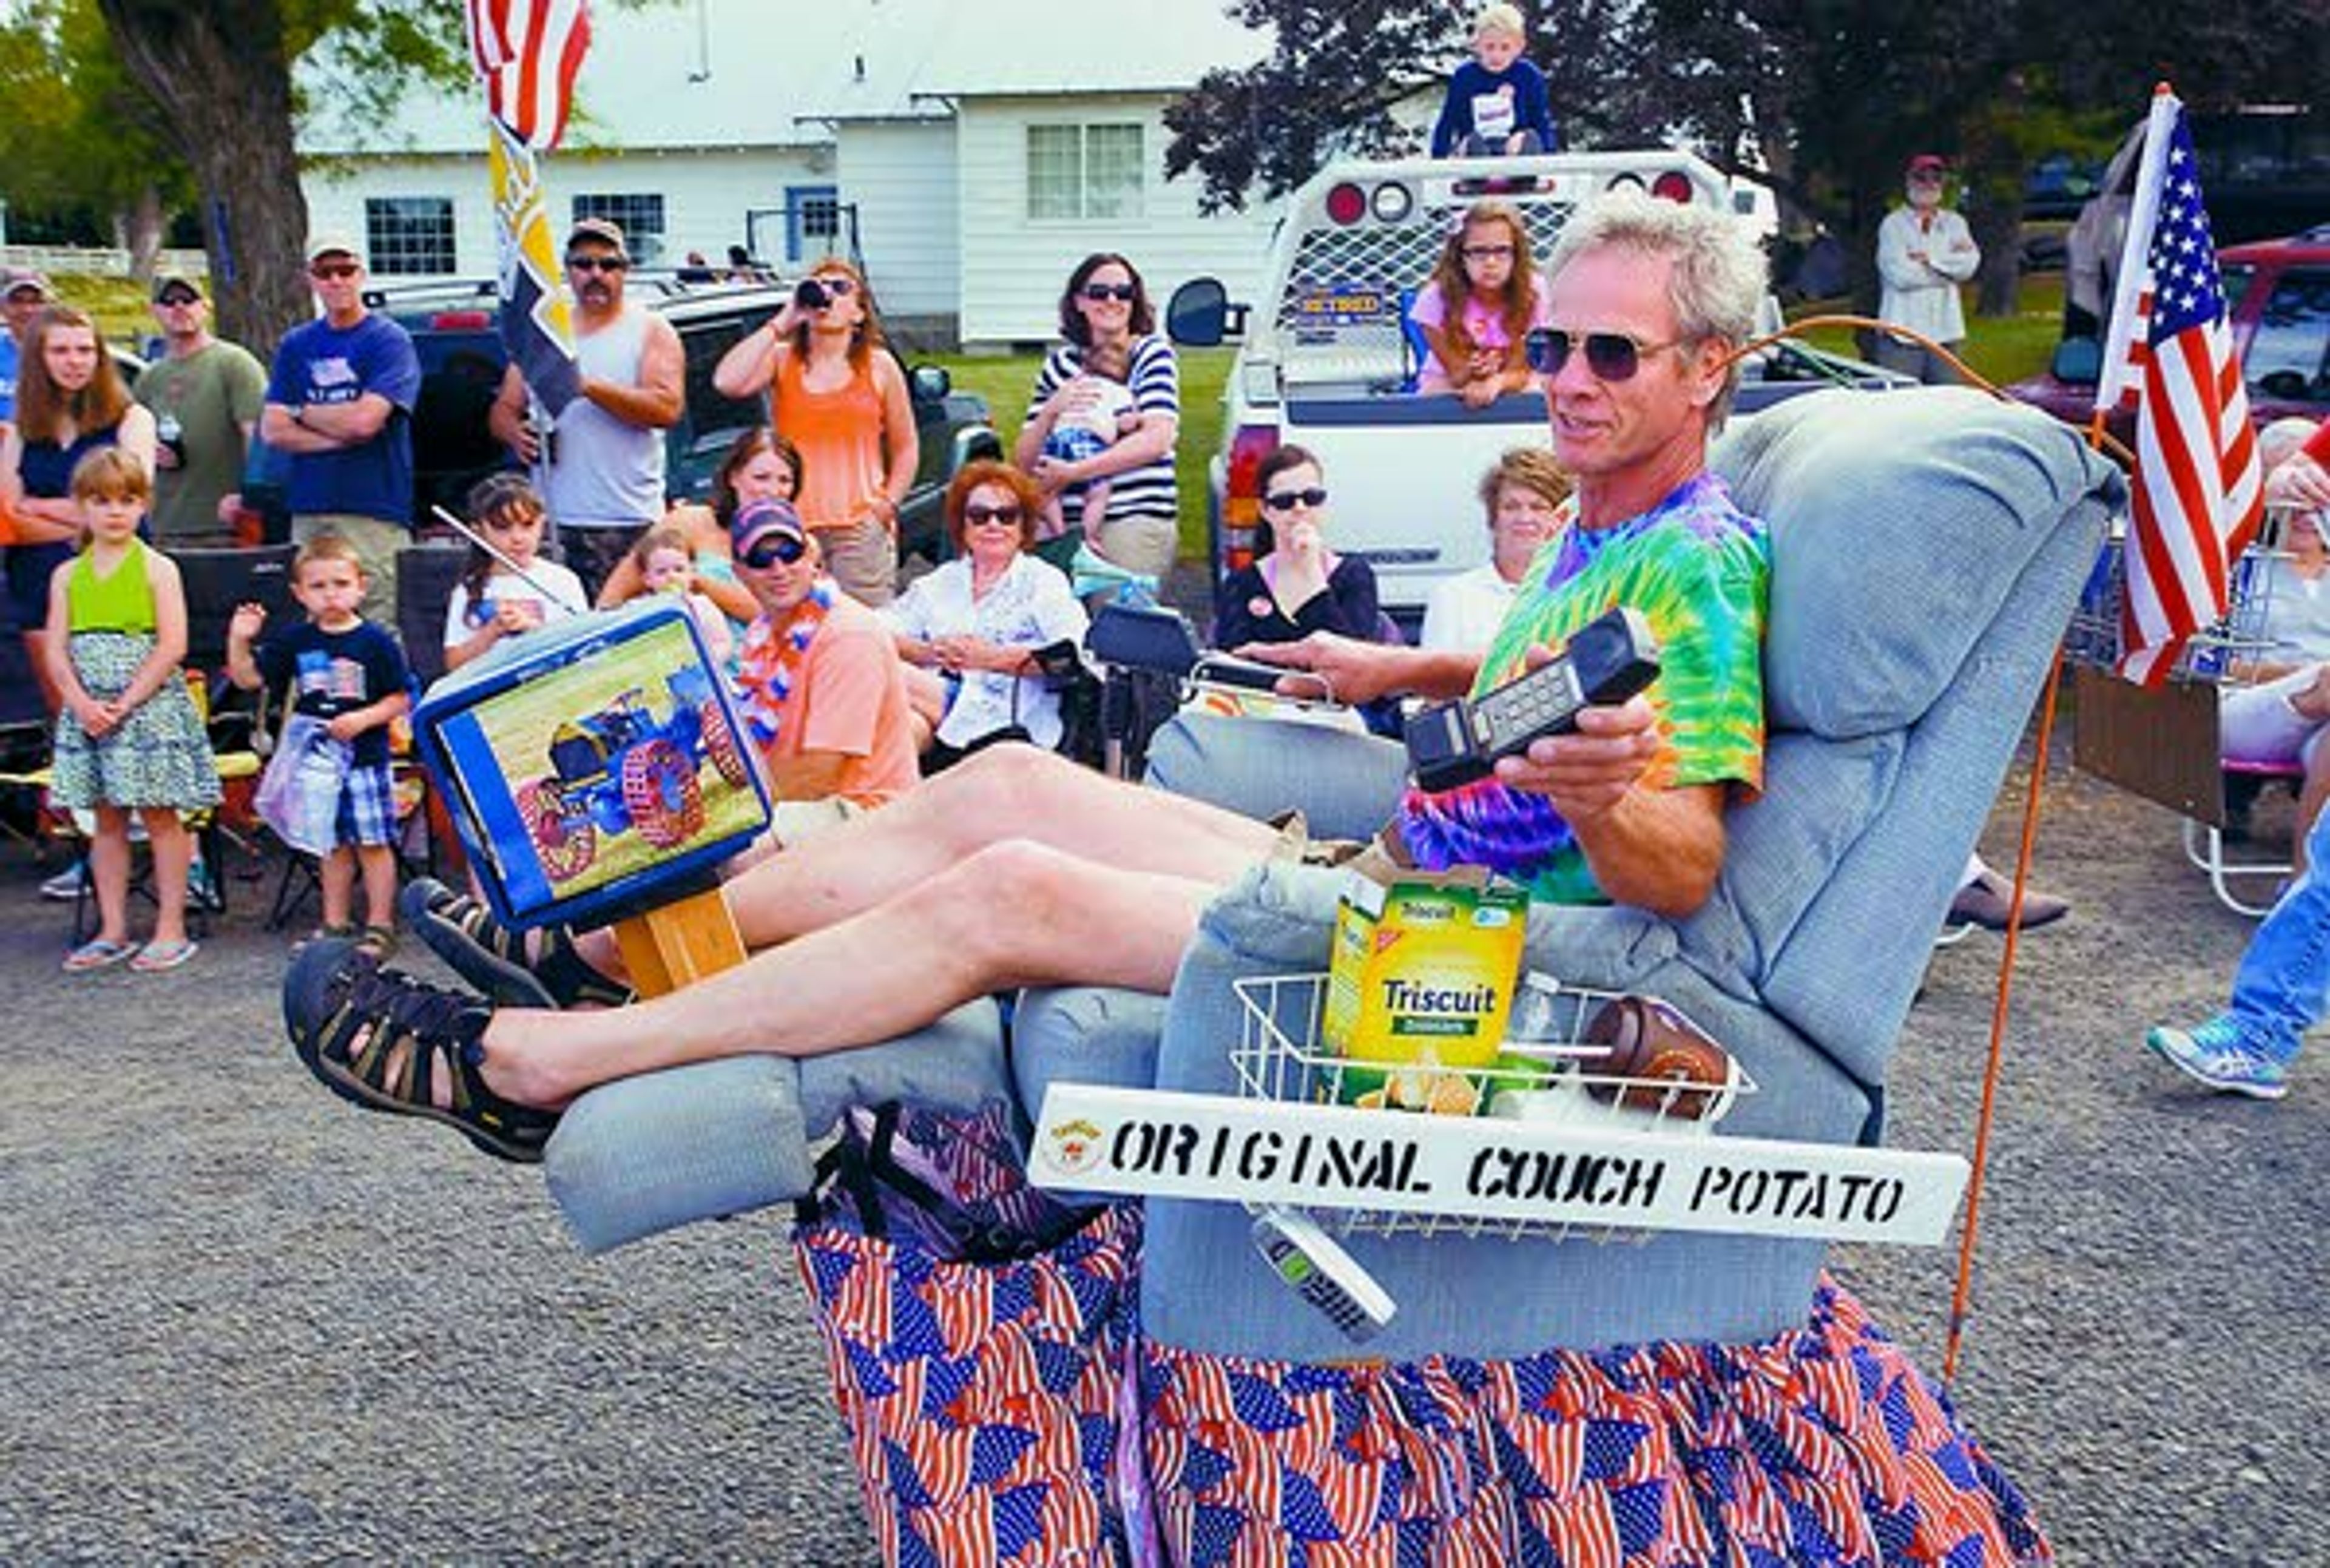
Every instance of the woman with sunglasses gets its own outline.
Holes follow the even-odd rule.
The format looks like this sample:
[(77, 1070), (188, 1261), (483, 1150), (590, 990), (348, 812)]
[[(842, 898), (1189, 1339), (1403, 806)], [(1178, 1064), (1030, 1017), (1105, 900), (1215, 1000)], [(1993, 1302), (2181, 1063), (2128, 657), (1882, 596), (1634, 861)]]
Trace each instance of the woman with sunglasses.
[(91, 318), (79, 309), (52, 304), (34, 318), (23, 347), (14, 423), (0, 444), (0, 517), (8, 523), (5, 566), (8, 604), (50, 712), (60, 706), (42, 649), (50, 601), (49, 582), (58, 565), (73, 557), (82, 525), (78, 504), (71, 497), (71, 475), (82, 456), (118, 443), (152, 476), (157, 439), (154, 413), (131, 399)]
[[(1051, 351), (1036, 380), (1026, 421), (1014, 445), (1014, 460), (1046, 493), (1079, 505), (1093, 482), (1106, 480), (1110, 488), (1094, 548), (1116, 566), (1161, 578), (1173, 564), (1179, 537), (1173, 455), (1179, 423), (1179, 366), (1173, 346), (1156, 328), (1155, 315), (1138, 271), (1120, 253), (1100, 252), (1087, 256), (1071, 273), (1059, 306), (1063, 344)], [(1127, 366), (1122, 381), (1130, 389), (1139, 424), (1105, 447), (1073, 461), (1043, 454), (1047, 440), (1105, 387), (1087, 374), (1096, 349), (1100, 357)]]
[[(857, 808), (883, 804), (919, 780), (905, 675), (887, 623), (843, 592), (822, 569), (820, 543), (789, 503), (756, 499), (739, 507), (732, 530), (735, 573), (761, 607), (737, 653), (739, 708), (776, 795), (783, 803), (838, 801)], [(780, 813), (779, 841), (797, 836), (803, 824)]]
[(820, 261), (774, 317), (731, 347), (714, 369), (715, 388), (736, 400), (772, 393), (774, 427), (796, 445), (805, 461), (804, 482), (795, 502), (802, 520), (817, 538), (829, 572), (852, 596), (869, 606), (888, 603), (895, 595), (897, 512), (919, 464), (919, 449), (911, 396), (898, 363), (889, 352), (867, 280), (848, 261), (832, 256)]
[[(1283, 443), (1262, 460), (1257, 470), (1265, 552), (1256, 562), (1225, 577), (1217, 598), (1213, 642), (1227, 651), (1252, 644), (1293, 642), (1319, 631), (1366, 641), (1399, 641), (1380, 611), (1376, 580), (1366, 561), (1338, 556), (1324, 543), (1328, 495), (1319, 461), (1306, 448)], [(1388, 734), (1395, 709), (1388, 702), (1361, 710), (1370, 728)]]
[(1518, 211), (1506, 202), (1475, 203), (1446, 240), (1431, 280), (1418, 291), (1408, 315), (1430, 348), (1416, 388), (1420, 394), (1456, 394), (1471, 408), (1485, 407), (1505, 394), (1527, 389), (1532, 378), (1521, 350), (1527, 332), (1548, 322), (1546, 297), (1539, 283), (1526, 228)]
[(936, 740), (925, 755), (924, 773), (935, 772), (978, 747), (1001, 738), (1024, 738), (1045, 749), (1057, 749), (1065, 731), (1059, 695), (1049, 689), (1035, 660), (1035, 650), (1065, 639), (1081, 641), (1088, 620), (1065, 574), (1031, 553), (1043, 494), (1027, 475), (1002, 461), (980, 461), (966, 465), (950, 484), (943, 505), (954, 556), (915, 582), (885, 613), (895, 630), (900, 654), (913, 669), (909, 689), (920, 686), (922, 712), (933, 720)]

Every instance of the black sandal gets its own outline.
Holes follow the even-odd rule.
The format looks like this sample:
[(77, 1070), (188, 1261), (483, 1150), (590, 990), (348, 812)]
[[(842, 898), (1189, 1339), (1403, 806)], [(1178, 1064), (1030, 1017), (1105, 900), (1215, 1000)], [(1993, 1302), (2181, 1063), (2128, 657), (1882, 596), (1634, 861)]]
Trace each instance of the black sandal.
[(539, 953), (528, 955), (525, 934), (502, 926), (484, 904), (425, 877), (408, 885), (400, 901), (408, 927), (461, 977), (505, 1006), (564, 1009), (577, 1006), (621, 1006), (633, 1000), (634, 993), (581, 958), (571, 928), (559, 924), (543, 927)]
[[(383, 970), (360, 947), (318, 945), (302, 953), (286, 977), (284, 1008), (294, 1050), (313, 1076), (341, 1098), (370, 1109), (433, 1119), (452, 1126), (484, 1152), (517, 1163), (539, 1163), (559, 1115), (506, 1100), (484, 1084), (482, 1033), (491, 1018), (491, 1007), (478, 997), (431, 986), (396, 971)], [(440, 1070), (451, 1088), (448, 1105), (434, 1105), (432, 1091)]]

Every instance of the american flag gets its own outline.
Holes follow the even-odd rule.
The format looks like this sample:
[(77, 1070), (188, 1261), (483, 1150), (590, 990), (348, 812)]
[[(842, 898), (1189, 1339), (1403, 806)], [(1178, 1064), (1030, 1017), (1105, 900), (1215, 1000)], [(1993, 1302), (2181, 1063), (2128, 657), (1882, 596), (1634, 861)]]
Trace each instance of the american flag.
[(586, 0), (468, 0), (469, 26), (474, 61), (487, 89), (489, 113), (524, 144), (538, 151), (555, 147), (563, 135), (571, 106), (573, 83), (592, 37)]
[(2261, 477), (2240, 364), (2232, 347), (2212, 234), (2202, 196), (2194, 149), (2182, 104), (2164, 89), (2155, 95), (2119, 276), (2117, 300), (2097, 397), (2098, 410), (2110, 409), (2132, 390), (2137, 401), (2134, 496), (2126, 547), (2120, 673), (2149, 686), (2165, 678), (2185, 640), (2225, 613), (2231, 568), (2257, 528), (2262, 511)]

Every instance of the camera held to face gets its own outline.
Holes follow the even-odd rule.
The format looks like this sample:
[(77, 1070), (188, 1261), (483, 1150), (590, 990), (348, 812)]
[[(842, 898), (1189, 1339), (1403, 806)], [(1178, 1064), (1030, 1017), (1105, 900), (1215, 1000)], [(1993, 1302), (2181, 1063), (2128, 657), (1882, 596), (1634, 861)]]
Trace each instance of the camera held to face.
[(794, 290), (794, 300), (801, 309), (813, 310), (823, 309), (830, 302), (830, 296), (822, 284), (815, 278), (802, 279)]

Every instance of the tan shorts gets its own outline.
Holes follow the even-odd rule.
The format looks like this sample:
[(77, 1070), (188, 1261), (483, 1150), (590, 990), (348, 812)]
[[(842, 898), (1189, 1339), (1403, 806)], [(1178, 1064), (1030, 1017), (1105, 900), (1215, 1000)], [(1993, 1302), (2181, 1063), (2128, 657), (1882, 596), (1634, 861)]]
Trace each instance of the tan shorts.
[(307, 514), (291, 518), (292, 540), (302, 545), (317, 537), (328, 535), (344, 538), (354, 546), (365, 578), (365, 591), (359, 611), (364, 618), (397, 637), (397, 566), (399, 553), (412, 543), (407, 528), (380, 518), (356, 514)]
[(1132, 572), (1157, 577), (1160, 582), (1170, 572), (1178, 552), (1178, 524), (1174, 518), (1142, 516), (1103, 522), (1097, 552), (1113, 565)]
[(886, 526), (867, 518), (859, 522), (814, 529), (827, 571), (847, 594), (870, 608), (887, 604), (895, 599), (898, 554), (895, 541)]

